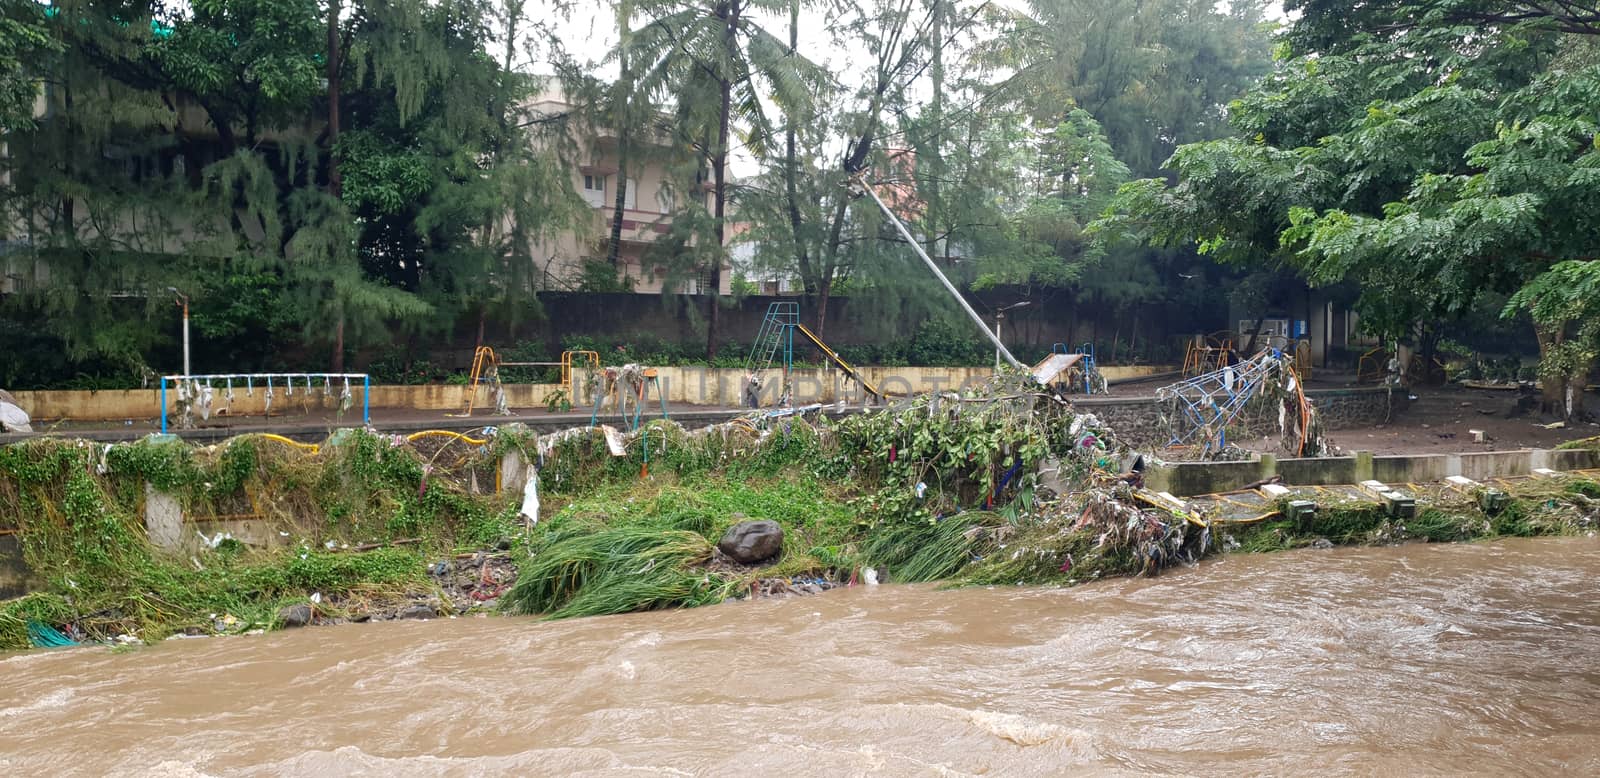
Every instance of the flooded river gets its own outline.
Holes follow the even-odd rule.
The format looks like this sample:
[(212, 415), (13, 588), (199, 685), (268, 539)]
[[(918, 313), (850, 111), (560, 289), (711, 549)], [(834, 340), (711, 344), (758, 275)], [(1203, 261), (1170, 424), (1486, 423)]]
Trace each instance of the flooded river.
[(807, 598), (553, 623), (504, 618), (405, 622), (300, 630), (257, 637), (175, 641), (125, 654), (96, 648), (0, 656), (0, 775), (695, 775), (1390, 774), (1600, 774), (1600, 539), (1565, 539), (1232, 556), (1154, 579), (1113, 581), (1067, 590), (1017, 588), (940, 591), (925, 587), (855, 588)]

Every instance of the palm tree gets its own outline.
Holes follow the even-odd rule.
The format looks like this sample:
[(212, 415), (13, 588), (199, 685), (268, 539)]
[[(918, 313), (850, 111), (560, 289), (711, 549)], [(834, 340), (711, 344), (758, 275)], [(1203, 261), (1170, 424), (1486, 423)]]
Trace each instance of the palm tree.
[(615, 14), (619, 38), (617, 53), (619, 64), (619, 78), (613, 88), (609, 103), (611, 120), (617, 134), (618, 156), (617, 184), (612, 217), (608, 250), (609, 262), (613, 269), (618, 267), (627, 191), (629, 183), (629, 167), (634, 117), (631, 109), (634, 85), (633, 75), (630, 65), (631, 33), (630, 26), (633, 14), (633, 0), (616, 0)]
[[(632, 66), (636, 99), (651, 105), (659, 101), (675, 102), (679, 117), (689, 125), (681, 128), (687, 138), (709, 137), (708, 144), (691, 143), (710, 170), (713, 198), (712, 221), (715, 244), (711, 251), (710, 294), (708, 298), (707, 360), (716, 358), (716, 333), (726, 230), (728, 190), (727, 169), (735, 121), (746, 131), (746, 147), (756, 156), (765, 156), (773, 130), (761, 97), (768, 96), (785, 114), (803, 110), (809, 102), (808, 81), (817, 68), (791, 52), (787, 43), (750, 20), (748, 12), (786, 10), (788, 0), (637, 0), (638, 9), (651, 21), (631, 35), (620, 58)], [(715, 112), (707, 113), (698, 98), (714, 94)], [(693, 124), (701, 124), (707, 132), (696, 132)]]

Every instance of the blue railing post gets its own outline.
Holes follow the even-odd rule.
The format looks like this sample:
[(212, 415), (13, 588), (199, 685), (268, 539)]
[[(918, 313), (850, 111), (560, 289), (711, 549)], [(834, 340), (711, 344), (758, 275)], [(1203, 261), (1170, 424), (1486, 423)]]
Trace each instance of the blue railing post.
[(370, 374), (363, 374), (363, 421), (365, 426), (370, 426)]
[(161, 377), (160, 382), (161, 418), (161, 434), (167, 434), (168, 421), (167, 414), (167, 390), (165, 377)]

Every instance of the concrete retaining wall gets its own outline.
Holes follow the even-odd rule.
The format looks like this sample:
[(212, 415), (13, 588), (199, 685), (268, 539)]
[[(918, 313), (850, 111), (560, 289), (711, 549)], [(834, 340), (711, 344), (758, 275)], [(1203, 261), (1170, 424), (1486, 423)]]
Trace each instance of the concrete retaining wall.
[(1231, 491), (1274, 475), (1281, 476), (1284, 484), (1300, 486), (1353, 484), (1370, 478), (1389, 485), (1439, 482), (1457, 474), (1478, 481), (1528, 475), (1536, 468), (1564, 471), (1600, 468), (1600, 452), (1589, 450), (1522, 450), (1443, 455), (1379, 456), (1360, 451), (1353, 457), (1282, 459), (1266, 456), (1257, 461), (1213, 462), (1178, 462), (1149, 465), (1145, 474), (1147, 487), (1182, 497)]
[[(18, 404), (37, 421), (73, 420), (97, 421), (158, 418), (161, 411), (159, 389), (110, 390), (14, 391)], [(669, 403), (720, 406), (738, 406), (746, 371), (732, 368), (658, 368), (658, 374)], [(862, 373), (883, 391), (898, 395), (957, 389), (982, 383), (994, 373), (991, 367), (863, 367)], [(428, 385), (376, 385), (371, 387), (371, 408), (400, 408), (437, 411), (460, 410), (467, 404), (469, 386), (432, 384)], [(794, 403), (859, 401), (861, 392), (835, 369), (795, 370)], [(273, 410), (283, 413), (333, 409), (338, 406), (342, 386), (336, 384), (332, 397), (325, 396), (319, 383), (308, 396), (303, 386), (297, 385), (289, 396), (281, 383), (274, 383)], [(232, 403), (226, 402), (224, 386), (216, 385), (212, 411), (220, 415), (261, 416), (266, 412), (264, 385), (256, 385), (248, 396), (243, 384), (234, 384)], [(560, 384), (506, 384), (509, 403), (514, 408), (544, 407), (547, 398)], [(1110, 366), (1101, 369), (1110, 381), (1171, 371), (1168, 366)], [(764, 399), (769, 404), (777, 400), (782, 372), (775, 370), (764, 373)], [(579, 389), (575, 405), (583, 409), (593, 402), (584, 388), (586, 371), (576, 372)], [(477, 407), (493, 408), (493, 400), (486, 388), (478, 388)], [(359, 387), (352, 386), (355, 413), (362, 405)], [(169, 387), (169, 409), (176, 402)]]

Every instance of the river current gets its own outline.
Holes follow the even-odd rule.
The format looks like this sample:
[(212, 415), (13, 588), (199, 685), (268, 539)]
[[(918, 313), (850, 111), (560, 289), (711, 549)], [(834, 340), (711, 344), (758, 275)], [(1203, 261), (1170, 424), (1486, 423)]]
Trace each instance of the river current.
[(1600, 775), (1600, 538), (1575, 538), (1225, 556), (1155, 578), (1106, 581), (1070, 589), (993, 588), (944, 591), (922, 586), (856, 587), (812, 597), (549, 623), (523, 618), (470, 618), (303, 629), (253, 637), (176, 640), (127, 653), (87, 648), (0, 655), (0, 775), (424, 775), (1283, 775)]

